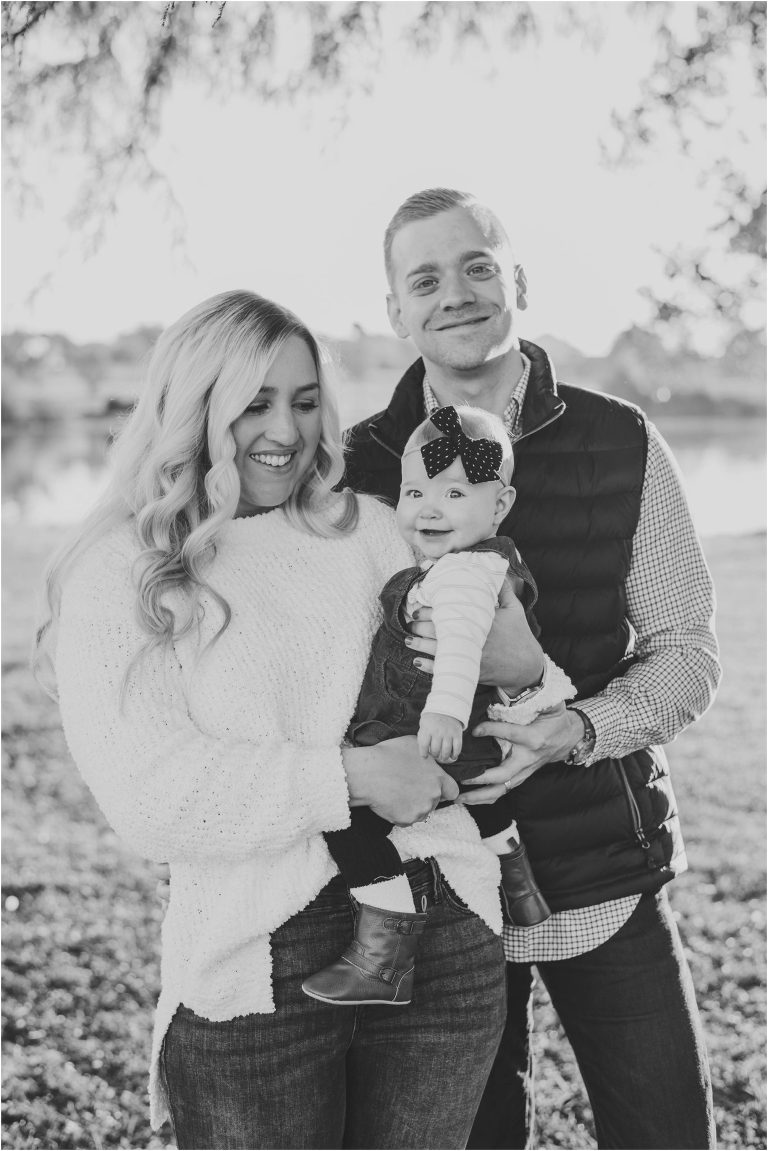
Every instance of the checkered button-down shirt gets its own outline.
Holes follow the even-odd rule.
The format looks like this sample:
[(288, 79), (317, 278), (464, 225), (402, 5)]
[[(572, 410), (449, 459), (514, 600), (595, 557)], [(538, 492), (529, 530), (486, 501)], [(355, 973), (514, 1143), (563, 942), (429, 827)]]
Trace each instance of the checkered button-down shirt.
[[(520, 421), (523, 404), (530, 374), (531, 362), (524, 354), (520, 353), (523, 364), (523, 370), (511, 393), (503, 414), (503, 418), (508, 435), (513, 443), (520, 437), (521, 431)], [(441, 405), (433, 390), (425, 373), (423, 385), (423, 391), (425, 411), (427, 416), (431, 416)]]
[[(679, 471), (670, 449), (654, 425), (648, 422), (648, 451), (639, 518), (626, 585), (628, 619), (636, 634), (636, 661), (625, 674), (611, 681), (602, 692), (579, 703), (579, 709), (589, 717), (597, 736), (594, 752), (586, 766), (605, 757), (620, 757), (643, 746), (668, 743), (709, 706), (720, 675), (717, 642), (713, 631), (714, 589), (691, 518)], [(504, 943), (508, 961), (537, 963), (565, 959), (594, 949), (613, 935), (631, 915), (641, 897), (633, 896), (554, 914), (547, 922), (528, 929), (504, 927)], [(530, 371), (530, 361), (523, 355), (524, 371), (514, 386), (503, 416), (512, 442), (520, 437), (520, 418)], [(440, 404), (425, 377), (424, 400), (427, 415)]]

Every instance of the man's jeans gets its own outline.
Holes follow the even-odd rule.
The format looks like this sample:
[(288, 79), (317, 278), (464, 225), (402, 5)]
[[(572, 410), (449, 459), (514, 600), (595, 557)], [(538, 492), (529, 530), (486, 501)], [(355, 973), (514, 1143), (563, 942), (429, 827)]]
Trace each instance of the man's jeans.
[(336, 1007), (313, 1000), (301, 992), (301, 980), (337, 958), (353, 936), (353, 911), (346, 888), (337, 876), (305, 910), (292, 918), (272, 935), (273, 977), (277, 1013), (252, 1015), (213, 1023), (180, 1006), (166, 1036), (161, 1061), (179, 1148), (409, 1148), (464, 1148), (498, 1045), (505, 1019), (505, 967), (501, 941), (457, 899), (431, 862), (406, 864), (417, 907), (429, 910), (428, 925), (418, 944), (414, 998), (410, 1006)]
[[(599, 1148), (619, 1149), (707, 1149), (715, 1146), (708, 1062), (690, 974), (665, 891), (642, 897), (636, 910), (620, 930), (600, 947), (572, 959), (536, 965), (576, 1056), (592, 1106)], [(532, 973), (529, 965), (508, 964), (509, 1019), (468, 1146), (477, 1149), (525, 1148), (529, 1125), (531, 1142), (535, 1147), (532, 1080), (529, 1076), (528, 1051)]]

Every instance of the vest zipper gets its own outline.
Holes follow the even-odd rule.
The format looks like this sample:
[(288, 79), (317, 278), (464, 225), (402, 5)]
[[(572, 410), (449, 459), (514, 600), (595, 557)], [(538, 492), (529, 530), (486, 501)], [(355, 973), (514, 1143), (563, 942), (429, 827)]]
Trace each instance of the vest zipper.
[(629, 783), (623, 763), (618, 760), (618, 768), (620, 776), (628, 801), (630, 812), (634, 827), (634, 834), (640, 845), (643, 850), (647, 851), (651, 851), (651, 845), (644, 832), (639, 808)]
[[(562, 408), (561, 410), (555, 413), (541, 424), (518, 437), (515, 444), (528, 437), (536, 433), (556, 421), (564, 412), (566, 408)], [(398, 452), (378, 436), (373, 425), (369, 425), (368, 430), (371, 437), (376, 443), (398, 459), (402, 458)]]
[(513, 448), (524, 439), (530, 437), (551, 424), (561, 417), (565, 409), (555, 413), (548, 419), (542, 423), (519, 436), (513, 443)]
[(377, 435), (372, 426), (369, 426), (368, 430), (371, 437), (378, 445), (382, 447), (400, 461), (401, 456), (397, 451), (384, 441)]

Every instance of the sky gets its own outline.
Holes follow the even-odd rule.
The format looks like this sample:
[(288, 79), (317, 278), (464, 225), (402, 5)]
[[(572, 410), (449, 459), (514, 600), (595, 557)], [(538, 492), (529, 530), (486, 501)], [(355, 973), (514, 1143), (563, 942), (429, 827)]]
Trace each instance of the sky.
[[(356, 322), (369, 332), (388, 331), (380, 238), (398, 203), (420, 188), (442, 185), (473, 191), (501, 216), (528, 274), (530, 306), (519, 330), (530, 339), (548, 332), (590, 354), (604, 354), (619, 332), (648, 318), (648, 306), (637, 289), (661, 282), (661, 260), (655, 249), (669, 249), (679, 242), (701, 243), (718, 214), (709, 189), (701, 186), (701, 158), (712, 143), (703, 137), (695, 164), (669, 139), (633, 167), (610, 171), (600, 163), (600, 139), (609, 139), (611, 108), (627, 110), (638, 96), (638, 79), (652, 60), (651, 41), (621, 3), (598, 5), (607, 32), (596, 53), (577, 37), (546, 36), (514, 53), (495, 43), (487, 53), (469, 45), (460, 55), (449, 45), (431, 58), (408, 56), (397, 37), (410, 4), (386, 5), (388, 52), (371, 94), (326, 95), (288, 107), (265, 106), (252, 98), (212, 98), (191, 81), (173, 91), (154, 159), (167, 171), (184, 216), (186, 240), (182, 250), (171, 243), (173, 230), (159, 193), (125, 188), (103, 247), (88, 260), (66, 223), (67, 207), (76, 203), (82, 157), (28, 152), (40, 196), (39, 207), (23, 217), (6, 195), (3, 207), (3, 330), (59, 331), (77, 340), (108, 340), (143, 323), (165, 325), (207, 295), (245, 286), (288, 305), (323, 336), (347, 336)], [(735, 114), (732, 145), (754, 169), (764, 165), (764, 144), (742, 140)], [(746, 98), (735, 75), (730, 97), (736, 110)], [(694, 4), (673, 4), (681, 21), (690, 18)], [(538, 4), (548, 20), (561, 5)]]

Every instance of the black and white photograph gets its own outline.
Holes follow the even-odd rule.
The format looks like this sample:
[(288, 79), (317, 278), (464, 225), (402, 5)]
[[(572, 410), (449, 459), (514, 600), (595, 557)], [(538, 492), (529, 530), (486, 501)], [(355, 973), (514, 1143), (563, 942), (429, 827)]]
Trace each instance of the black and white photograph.
[(2, 1143), (8, 1149), (729, 1149), (766, 1148), (766, 297), (766, 5), (764, 0), (5, 0), (2, 4)]

